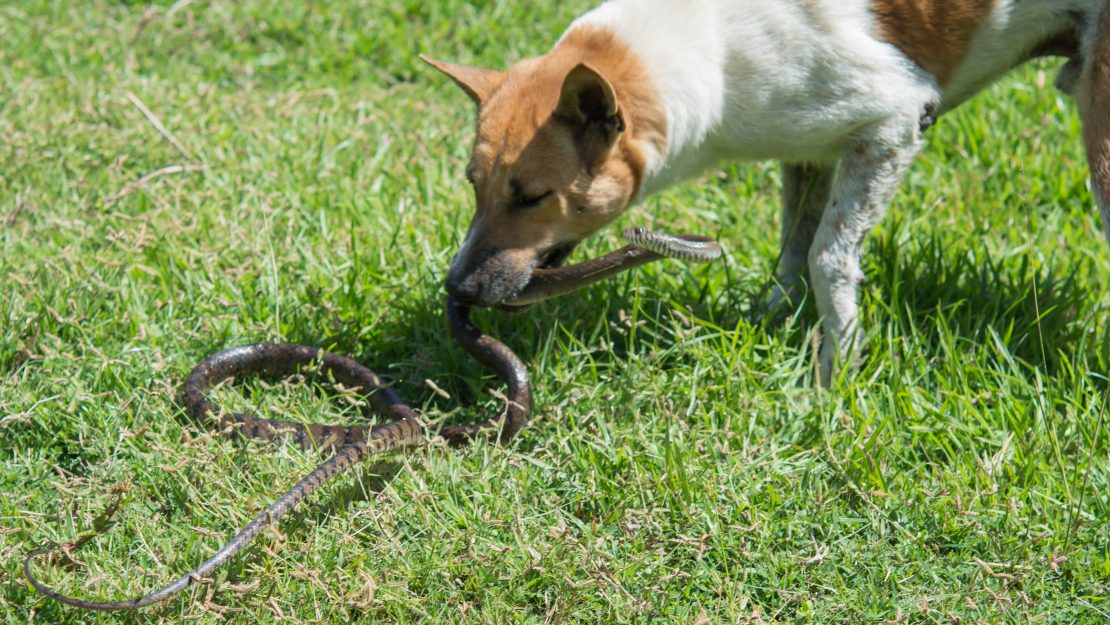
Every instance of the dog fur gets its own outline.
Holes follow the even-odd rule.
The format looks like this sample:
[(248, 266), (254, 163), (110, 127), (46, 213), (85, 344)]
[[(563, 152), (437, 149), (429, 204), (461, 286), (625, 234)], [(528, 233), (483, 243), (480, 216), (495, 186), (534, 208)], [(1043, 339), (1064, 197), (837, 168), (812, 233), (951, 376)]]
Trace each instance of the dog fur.
[(782, 254), (772, 303), (798, 303), (809, 286), (826, 330), (820, 356), (820, 381), (827, 385), (840, 362), (853, 360), (861, 344), (857, 305), (861, 247), (868, 232), (878, 223), (920, 145), (922, 132), (935, 120), (1014, 67), (1036, 56), (1061, 55), (1069, 58), (1056, 83), (1078, 99), (1096, 202), (1110, 240), (1110, 7), (1108, 0), (610, 0), (576, 20), (548, 54), (519, 62), (505, 72), (427, 61), (457, 82), (478, 105), (478, 131), (467, 173), (476, 190), (477, 210), (465, 240), (451, 264), (447, 290), (475, 305), (496, 305), (524, 287), (535, 268), (559, 265), (580, 240), (612, 221), (632, 202), (727, 159), (780, 161), (783, 165)]

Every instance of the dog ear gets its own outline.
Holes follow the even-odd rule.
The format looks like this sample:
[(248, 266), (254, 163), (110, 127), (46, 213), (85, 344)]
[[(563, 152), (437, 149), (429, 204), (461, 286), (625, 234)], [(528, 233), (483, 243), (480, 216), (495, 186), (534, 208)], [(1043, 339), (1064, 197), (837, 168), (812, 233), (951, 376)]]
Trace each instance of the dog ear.
[(587, 160), (591, 161), (608, 151), (625, 128), (625, 122), (612, 85), (597, 71), (585, 64), (579, 64), (569, 72), (563, 83), (558, 104), (554, 114), (555, 118), (570, 125), (581, 150), (585, 150)]
[(505, 73), (500, 71), (490, 70), (438, 61), (421, 54), (419, 58), (452, 79), (480, 107), (504, 81)]

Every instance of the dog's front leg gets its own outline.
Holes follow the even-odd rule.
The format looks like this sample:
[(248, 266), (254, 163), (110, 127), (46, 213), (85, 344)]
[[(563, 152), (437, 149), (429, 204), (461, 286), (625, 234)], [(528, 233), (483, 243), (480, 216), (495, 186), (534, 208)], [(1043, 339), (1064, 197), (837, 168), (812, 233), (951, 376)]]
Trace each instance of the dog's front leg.
[(781, 250), (778, 264), (777, 281), (768, 304), (768, 309), (773, 312), (780, 306), (788, 304), (793, 308), (799, 308), (805, 295), (805, 278), (808, 254), (825, 208), (828, 203), (836, 170), (835, 164), (799, 164), (783, 163), (782, 170), (783, 185), (782, 198)]
[(866, 129), (854, 137), (843, 154), (838, 175), (808, 255), (811, 282), (824, 331), (819, 363), (821, 384), (828, 386), (840, 362), (853, 363), (861, 347), (862, 337), (858, 321), (857, 287), (863, 278), (860, 262), (861, 246), (866, 235), (881, 219), (896, 188), (915, 153), (920, 141), (919, 121), (916, 112)]

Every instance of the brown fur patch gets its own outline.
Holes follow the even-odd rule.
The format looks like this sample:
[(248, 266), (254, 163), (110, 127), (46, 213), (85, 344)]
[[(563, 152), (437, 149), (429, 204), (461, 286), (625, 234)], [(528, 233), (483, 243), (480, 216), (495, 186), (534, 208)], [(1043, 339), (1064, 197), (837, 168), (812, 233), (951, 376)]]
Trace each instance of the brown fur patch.
[(1110, 9), (1103, 9), (1097, 36), (1091, 49), (1082, 80), (1081, 112), (1084, 125), (1084, 136), (1088, 161), (1092, 177), (1092, 185), (1104, 204), (1110, 201)]
[(504, 72), (460, 65), (435, 60), (421, 54), (419, 59), (435, 68), (450, 78), (479, 106), (498, 88), (505, 78)]
[[(635, 178), (634, 196), (642, 180), (646, 160), (638, 145), (642, 142), (652, 143), (661, 153), (666, 147), (666, 118), (650, 76), (629, 48), (609, 31), (597, 27), (581, 26), (567, 33), (563, 40), (547, 55), (522, 61), (510, 69), (506, 79), (483, 107), (479, 119), (479, 134), (476, 147), (489, 146), (498, 137), (503, 138), (502, 157), (517, 160), (525, 144), (532, 141), (543, 123), (549, 120), (558, 103), (561, 86), (572, 69), (583, 62), (601, 73), (614, 89), (627, 126), (611, 158), (625, 159)], [(555, 154), (530, 154), (540, 158)]]
[(877, 18), (881, 37), (896, 47), (919, 66), (934, 76), (940, 85), (945, 85), (965, 58), (969, 50), (973, 36), (994, 7), (996, 0), (873, 0), (872, 9)]

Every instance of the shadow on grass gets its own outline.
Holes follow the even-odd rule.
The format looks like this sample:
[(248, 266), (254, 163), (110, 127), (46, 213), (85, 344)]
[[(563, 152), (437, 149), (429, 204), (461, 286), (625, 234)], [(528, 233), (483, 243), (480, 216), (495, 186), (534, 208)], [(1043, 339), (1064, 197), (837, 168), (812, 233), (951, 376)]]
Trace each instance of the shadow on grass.
[[(1061, 359), (1076, 351), (1092, 321), (1092, 296), (1083, 281), (1095, 273), (1089, 261), (1050, 258), (1039, 264), (1031, 252), (995, 259), (982, 247), (955, 249), (936, 236), (921, 244), (902, 246), (897, 223), (883, 236), (872, 241), (864, 261), (876, 310), (872, 325), (893, 325), (899, 334), (922, 337), (925, 346), (940, 350), (947, 334), (971, 343), (990, 347), (996, 334), (1012, 355), (1052, 376), (1059, 368)], [(607, 350), (591, 354), (599, 365), (613, 364), (644, 348), (669, 354), (658, 361), (663, 368), (683, 357), (682, 350), (670, 350), (684, 339), (671, 328), (676, 304), (685, 305), (680, 314), (708, 321), (724, 330), (775, 332), (779, 322), (764, 319), (766, 283), (727, 275), (720, 286), (706, 284), (720, 277), (653, 269), (648, 277), (628, 274), (516, 314), (475, 310), (475, 322), (489, 334), (502, 340), (528, 363), (534, 363), (562, 332), (588, 343), (604, 333)], [(311, 313), (293, 322), (288, 340), (322, 345), (338, 353), (350, 355), (394, 382), (397, 391), (415, 405), (451, 414), (500, 384), (452, 341), (443, 314), (443, 296), (437, 284), (398, 292), (391, 302), (345, 302), (342, 308), (356, 315), (339, 321)], [(808, 331), (819, 320), (814, 306), (808, 301), (785, 338), (786, 346), (807, 350)], [(646, 329), (634, 342), (627, 333), (608, 332), (605, 327), (622, 323), (632, 311)], [(434, 397), (423, 381), (432, 380), (453, 398)], [(361, 325), (359, 315), (378, 318), (370, 327)], [(543, 382), (533, 367), (534, 384)]]
[[(903, 245), (899, 223), (892, 224), (882, 236), (873, 239), (863, 262), (871, 283), (865, 289), (873, 328), (892, 327), (894, 335), (913, 336), (926, 353), (943, 353), (954, 337), (958, 347), (994, 349), (999, 344), (1016, 358), (1050, 378), (1058, 374), (1062, 363), (1091, 341), (1097, 342), (1095, 359), (1106, 361), (1110, 334), (1105, 328), (1089, 334), (1097, 314), (1087, 282), (1098, 281), (1091, 261), (1052, 257), (1039, 264), (1032, 251), (995, 259), (981, 246), (959, 249), (935, 235), (926, 241)], [(543, 370), (538, 366), (565, 337), (591, 346), (589, 358), (598, 367), (616, 366), (632, 354), (654, 352), (653, 368), (684, 367), (699, 352), (679, 349), (684, 338), (674, 312), (707, 321), (726, 331), (781, 333), (782, 345), (803, 352), (818, 316), (810, 302), (799, 312), (802, 322), (783, 329), (760, 319), (765, 283), (751, 278), (738, 278), (719, 266), (703, 272), (674, 264), (656, 266), (644, 274), (629, 273), (517, 314), (477, 309), (473, 319), (488, 333), (503, 341), (530, 365), (534, 386), (544, 385)], [(331, 307), (306, 305), (286, 313), (286, 340), (319, 346), (352, 357), (382, 375), (411, 406), (451, 422), (476, 422), (501, 407), (487, 398), (503, 384), (474, 361), (452, 339), (443, 314), (443, 294), (438, 282), (429, 280), (413, 288), (396, 287), (383, 293), (379, 285), (321, 295), (304, 290), (299, 300), (309, 302), (333, 298)], [(644, 324), (634, 338), (619, 328), (631, 315)], [(446, 391), (450, 398), (433, 393), (427, 381)]]
[[(1052, 256), (1040, 262), (1032, 250), (1011, 257), (995, 258), (981, 246), (956, 249), (935, 235), (926, 242), (906, 249), (899, 243), (897, 225), (890, 234), (875, 242), (873, 252), (877, 267), (875, 285), (882, 299), (877, 303), (885, 322), (893, 324), (899, 333), (921, 333), (926, 345), (939, 351), (947, 333), (973, 346), (992, 346), (995, 335), (1008, 352), (1020, 361), (1051, 377), (1059, 373), (1063, 360), (1070, 359), (1088, 339), (1083, 336), (1097, 324), (1099, 294), (1093, 294), (1091, 282), (1096, 273), (1091, 261)], [(1102, 352), (1106, 350), (1109, 335), (1099, 332)]]
[[(945, 242), (936, 234), (923, 243), (904, 246), (899, 237), (899, 224), (894, 224), (886, 235), (873, 239), (863, 260), (868, 282), (861, 291), (874, 301), (862, 301), (861, 308), (874, 303), (875, 313), (869, 321), (873, 328), (893, 325), (896, 335), (917, 337), (928, 354), (941, 352), (953, 336), (964, 346), (994, 348), (996, 335), (1004, 348), (1018, 360), (1052, 378), (1059, 373), (1063, 360), (1069, 360), (1093, 340), (1087, 334), (1093, 329), (1100, 362), (1110, 361), (1110, 332), (1098, 326), (1100, 295), (1091, 283), (1097, 284), (1097, 269), (1091, 259), (1055, 256), (1039, 261), (1034, 249), (1006, 257), (994, 257), (982, 246), (967, 247)], [(767, 287), (727, 286), (730, 297), (701, 298), (692, 309), (693, 314), (710, 319), (727, 329), (744, 320), (754, 330), (773, 331), (787, 315), (768, 315), (763, 303)], [(787, 345), (803, 350), (809, 338), (807, 330), (819, 321), (816, 308), (809, 297), (797, 323), (787, 337)]]

